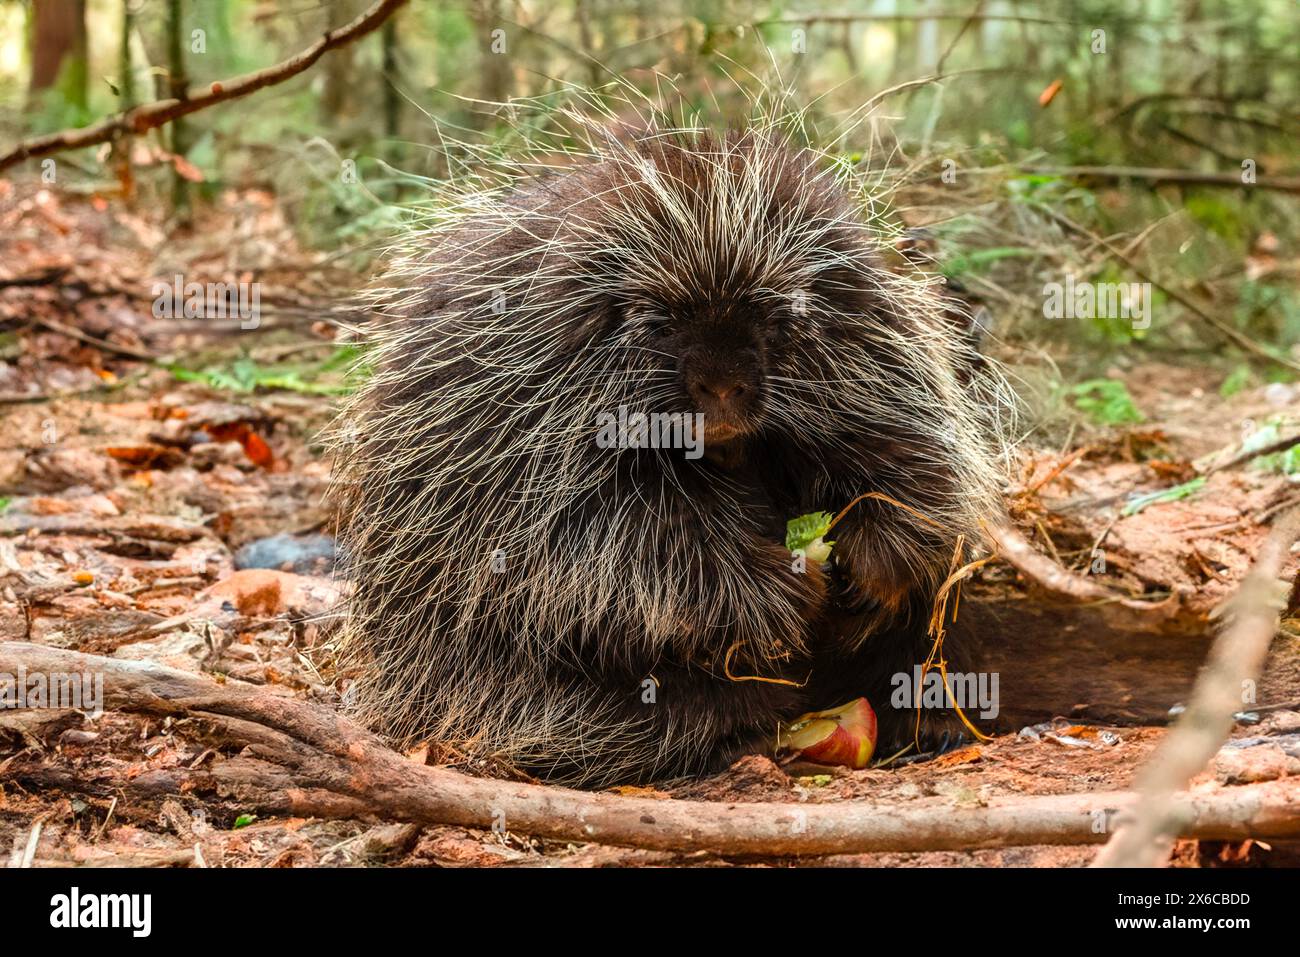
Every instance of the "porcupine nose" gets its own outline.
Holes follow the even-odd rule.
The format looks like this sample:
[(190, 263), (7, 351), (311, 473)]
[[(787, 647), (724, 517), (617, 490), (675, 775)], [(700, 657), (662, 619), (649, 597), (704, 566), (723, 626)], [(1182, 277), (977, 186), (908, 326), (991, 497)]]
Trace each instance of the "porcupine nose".
[(701, 388), (704, 393), (721, 404), (725, 405), (732, 401), (741, 399), (746, 391), (745, 384), (738, 382), (721, 382), (709, 383), (701, 383)]
[(713, 409), (730, 412), (738, 410), (745, 403), (749, 388), (743, 381), (729, 377), (704, 379), (696, 377), (691, 380), (689, 388), (692, 398), (706, 411)]

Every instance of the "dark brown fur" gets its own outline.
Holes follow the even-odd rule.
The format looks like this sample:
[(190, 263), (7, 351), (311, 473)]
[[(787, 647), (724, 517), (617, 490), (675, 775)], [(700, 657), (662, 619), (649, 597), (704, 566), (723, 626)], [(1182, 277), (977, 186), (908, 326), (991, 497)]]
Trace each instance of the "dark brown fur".
[[(993, 441), (972, 376), (977, 361), (935, 295), (886, 270), (847, 193), (819, 172), (817, 158), (753, 133), (726, 140), (649, 138), (624, 145), (616, 157), (521, 189), (495, 219), (471, 217), (417, 261), (424, 280), (381, 339), (380, 376), (351, 413), (363, 437), (340, 454), (347, 488), (343, 536), (357, 579), (347, 643), (361, 674), (358, 705), (373, 725), (406, 743), (434, 733), (506, 758), (540, 776), (581, 784), (623, 783), (712, 770), (748, 750), (766, 747), (779, 721), (866, 694), (880, 717), (882, 753), (912, 739), (917, 714), (890, 707), (890, 678), (925, 659), (931, 643), (925, 632), (935, 589), (947, 574), (959, 535), (971, 543), (993, 499)], [(694, 461), (671, 449), (597, 449), (588, 413), (654, 397), (649, 411), (705, 413), (705, 456)], [(938, 520), (940, 530), (883, 501), (862, 501), (836, 529), (832, 564), (797, 572), (783, 544), (787, 519), (816, 510), (836, 511), (865, 491), (883, 492)], [(510, 559), (497, 575), (443, 547), (446, 529), (462, 521), (484, 553), (499, 547)], [(922, 715), (922, 749), (955, 723), (946, 711)], [(790, 246), (772, 265), (737, 249), (768, 239)], [(725, 233), (710, 211), (720, 189), (739, 195)], [(681, 206), (674, 208), (645, 176), (648, 168)], [(506, 312), (493, 312), (490, 289), (505, 288)], [(805, 262), (796, 238), (807, 233), (818, 243)], [(640, 235), (619, 224), (620, 214), (645, 225)], [(796, 273), (806, 284), (792, 293), (780, 285)], [(555, 441), (522, 444), (539, 432)], [(490, 378), (496, 367), (525, 371)], [(740, 680), (753, 675), (797, 683)]]

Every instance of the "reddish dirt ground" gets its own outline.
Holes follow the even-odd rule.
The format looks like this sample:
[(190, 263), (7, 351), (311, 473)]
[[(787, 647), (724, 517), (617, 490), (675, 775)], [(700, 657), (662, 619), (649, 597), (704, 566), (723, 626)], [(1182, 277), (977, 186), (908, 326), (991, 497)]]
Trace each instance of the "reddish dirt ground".
[[(16, 251), (0, 276), (0, 319), (10, 331), (0, 342), (0, 489), (11, 499), (0, 513), (0, 641), (23, 640), (281, 687), (329, 704), (340, 700), (332, 669), (333, 608), (346, 584), (332, 580), (325, 559), (306, 557), (291, 570), (234, 569), (237, 550), (271, 535), (330, 532), (323, 498), (331, 472), (316, 438), (329, 416), (328, 400), (275, 388), (235, 393), (188, 381), (128, 353), (160, 355), (230, 347), (230, 342), (157, 325), (133, 289), (162, 269), (141, 252), (158, 242), (151, 224), (84, 205), (67, 210), (36, 194), (0, 197), (0, 223)], [(461, 828), (279, 818), (242, 820), (238, 806), (181, 793), (161, 800), (119, 800), (112, 781), (141, 771), (222, 760), (188, 722), (109, 713), (93, 720), (71, 712), (0, 714), (0, 850), (12, 863), (253, 866), (444, 865), (716, 865), (716, 858), (553, 842)], [(1220, 401), (1212, 375), (1148, 364), (1124, 372), (1148, 423), (1126, 431), (1086, 430), (1058, 449), (1024, 447), (1023, 470), (1008, 498), (1023, 530), (1067, 565), (1086, 565), (1091, 543), (1103, 539), (1113, 587), (1132, 595), (1166, 592), (1182, 595), (1181, 627), (1200, 627), (1250, 567), (1269, 515), (1296, 495), (1284, 475), (1245, 467), (1215, 473), (1198, 495), (1121, 517), (1116, 500), (1190, 478), (1193, 460), (1238, 443), (1243, 420), (1300, 419), (1300, 389), (1270, 386)], [(892, 806), (976, 807), (994, 796), (1125, 790), (1164, 732), (1157, 726), (1110, 727), (1071, 719), (1077, 701), (1060, 700), (1060, 721), (1006, 734), (922, 764), (861, 771), (783, 768), (764, 755), (746, 758), (720, 776), (635, 793), (716, 801), (868, 802)], [(799, 863), (917, 866), (1083, 866), (1095, 848), (1038, 846), (1002, 850), (833, 857)], [(318, 259), (299, 251), (264, 196), (226, 196), (226, 215), (243, 223), (255, 207), (257, 228), (239, 235), (238, 243), (294, 262), (282, 282), (304, 303), (318, 292)], [(1292, 847), (1184, 841), (1172, 859), (1185, 866), (1269, 865), (1298, 859)], [(332, 346), (333, 328), (286, 321), (237, 344), (264, 358)], [(1300, 713), (1282, 708), (1236, 730), (1237, 737), (1275, 737), (1284, 752), (1300, 728)], [(240, 257), (198, 240), (172, 255), (220, 279)], [(1024, 584), (1013, 569), (995, 563), (981, 573), (984, 586), (1014, 590)], [(1198, 788), (1231, 787), (1241, 771), (1217, 765), (1195, 781)], [(1288, 756), (1269, 774), (1295, 774), (1299, 761)], [(1277, 654), (1295, 654), (1297, 638), (1288, 630)]]

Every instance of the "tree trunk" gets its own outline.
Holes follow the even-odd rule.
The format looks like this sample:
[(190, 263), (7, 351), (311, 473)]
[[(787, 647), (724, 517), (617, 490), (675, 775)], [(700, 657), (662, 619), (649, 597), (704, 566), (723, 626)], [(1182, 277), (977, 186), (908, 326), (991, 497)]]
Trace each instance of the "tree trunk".
[[(325, 64), (324, 86), (320, 103), (320, 116), (323, 124), (333, 124), (344, 112), (352, 82), (353, 48), (349, 46), (337, 52)], [(326, 16), (326, 31), (333, 31), (345, 25), (352, 17), (352, 4), (347, 0), (331, 0)], [(385, 29), (391, 27), (391, 19)]]
[[(400, 78), (399, 45), (395, 16), (386, 22), (382, 31), (382, 73), (383, 77), (384, 131), (389, 141), (396, 141), (400, 135), (401, 121), (401, 97), (399, 89)], [(397, 143), (392, 142), (390, 146), (396, 154)]]
[[(118, 53), (118, 109), (123, 112), (136, 106), (136, 97), (131, 49), (131, 38), (134, 31), (135, 16), (132, 10), (132, 0), (121, 0), (121, 35)], [(134, 196), (134, 180), (131, 165), (132, 136), (125, 132), (112, 144), (112, 164), (125, 200), (130, 203)]]
[[(186, 99), (188, 80), (185, 69), (182, 0), (168, 0), (167, 11), (168, 93), (174, 99)], [(187, 215), (189, 203), (188, 181), (175, 168), (172, 181), (173, 203), (174, 210), (183, 217)], [(185, 121), (178, 117), (172, 121), (170, 128), (171, 133), (170, 144), (171, 152), (178, 157), (184, 156), (189, 144)]]
[(85, 21), (86, 0), (34, 0), (32, 15), (32, 51), (29, 93), (34, 95), (58, 85), (62, 87), (69, 102), (84, 110), (87, 106), (87, 37)]
[[(513, 78), (511, 61), (514, 51), (508, 47), (502, 52), (495, 52), (492, 45), (499, 39), (493, 36), (494, 31), (505, 30), (497, 0), (475, 0), (466, 10), (474, 25), (481, 48), (480, 70), (482, 79), (480, 98), (489, 104), (505, 102), (509, 97)], [(511, 38), (501, 37), (501, 41), (508, 43)]]

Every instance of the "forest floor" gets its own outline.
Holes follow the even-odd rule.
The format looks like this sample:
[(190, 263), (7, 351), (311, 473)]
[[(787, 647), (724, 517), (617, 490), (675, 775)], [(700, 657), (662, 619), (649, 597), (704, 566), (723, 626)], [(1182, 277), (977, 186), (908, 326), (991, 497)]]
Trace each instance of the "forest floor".
[[(330, 518), (323, 502), (331, 471), (318, 437), (342, 381), (334, 325), (311, 320), (311, 308), (331, 286), (329, 259), (301, 251), (267, 195), (225, 195), (199, 235), (161, 245), (157, 225), (92, 201), (59, 203), (52, 194), (11, 190), (0, 197), (0, 229), (11, 251), (0, 266), (0, 447), (0, 592), (0, 641), (27, 641), (267, 685), (331, 705), (339, 701), (330, 648), (334, 607), (346, 585), (331, 578)], [(128, 800), (113, 785), (145, 771), (223, 761), (190, 721), (109, 712), (98, 718), (55, 710), (28, 721), (0, 711), (0, 856), (15, 864), (279, 866), (438, 865), (592, 866), (725, 863), (713, 857), (566, 843), (464, 828), (252, 815), (199, 794)], [(1232, 467), (1212, 472), (1196, 493), (1123, 515), (1127, 495), (1170, 488), (1198, 474), (1197, 463), (1240, 447), (1243, 423), (1300, 423), (1300, 388), (1274, 385), (1219, 398), (1219, 376), (1202, 369), (1147, 363), (1125, 369), (1125, 382), (1148, 421), (1125, 429), (1085, 428), (1054, 449), (1027, 444), (1009, 503), (1020, 527), (1067, 566), (1086, 569), (1095, 542), (1103, 543), (1110, 585), (1128, 595), (1177, 595), (1179, 633), (1208, 630), (1208, 618), (1249, 568), (1270, 516), (1298, 496), (1284, 469)], [(991, 797), (1124, 790), (1165, 731), (1156, 720), (1105, 724), (1087, 718), (1089, 702), (1064, 697), (1037, 720), (927, 762), (885, 769), (794, 772), (766, 756), (751, 755), (716, 777), (629, 792), (669, 800), (825, 802), (864, 801), (892, 806), (979, 806)], [(254, 266), (280, 297), (257, 332), (194, 330), (193, 320), (161, 321), (150, 315), (147, 277), (181, 271), (191, 280), (219, 280)], [(1193, 784), (1205, 790), (1300, 771), (1300, 690), (1287, 659), (1281, 665), (1292, 702), (1233, 732), (1242, 745), (1262, 739), (1272, 769), (1219, 761)], [(1093, 858), (1095, 847), (1038, 847), (817, 858), (815, 864), (1081, 866)], [(1264, 865), (1297, 860), (1294, 846), (1181, 841), (1173, 863), (1189, 866)], [(984, 588), (1022, 589), (1021, 575), (1006, 565), (991, 565), (977, 583)], [(1149, 702), (1135, 713), (1163, 712), (1172, 702)], [(1287, 632), (1282, 653), (1294, 656), (1298, 639)], [(1287, 704), (1277, 690), (1260, 704)]]

